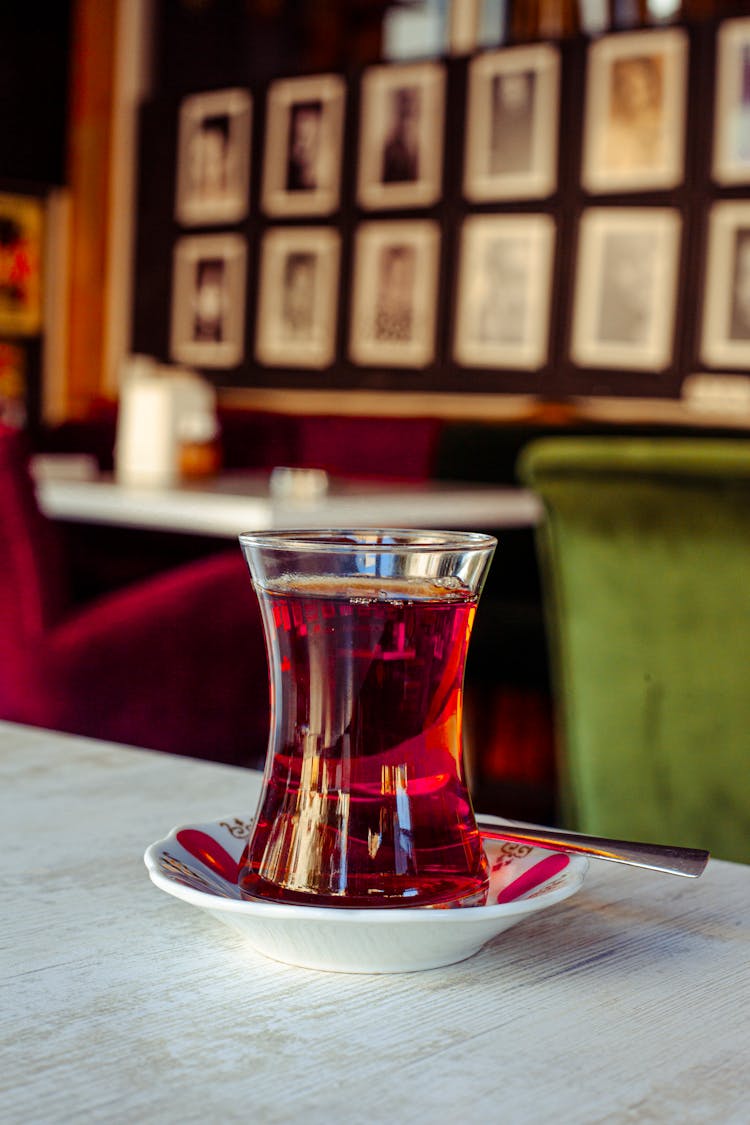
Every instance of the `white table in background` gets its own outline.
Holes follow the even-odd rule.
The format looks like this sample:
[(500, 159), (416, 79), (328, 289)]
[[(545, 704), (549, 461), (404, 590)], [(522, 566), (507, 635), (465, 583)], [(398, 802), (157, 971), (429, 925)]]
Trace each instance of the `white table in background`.
[(318, 973), (284, 966), (255, 955), (237, 934), (151, 885), (142, 861), (143, 848), (176, 824), (253, 810), (259, 774), (0, 723), (0, 805), (2, 809), (0, 964), (3, 986), (0, 1118), (10, 1123), (112, 1122), (117, 1123), (268, 1122), (341, 1123), (468, 1122), (546, 1123), (689, 1122), (745, 1125), (750, 1117), (749, 1058), (750, 1040), (750, 867), (712, 861), (700, 880), (691, 881), (605, 864), (593, 864), (582, 890), (565, 904), (526, 920), (464, 963), (428, 972), (380, 977)]
[(327, 493), (304, 502), (271, 497), (268, 474), (239, 473), (223, 474), (211, 480), (166, 487), (139, 487), (119, 485), (111, 475), (98, 475), (89, 479), (54, 473), (54, 461), (45, 458), (45, 472), (38, 477), (37, 492), (41, 508), (49, 517), (69, 521), (231, 537), (243, 532), (264, 529), (384, 526), (454, 528), (486, 530), (533, 525), (540, 519), (541, 503), (527, 490), (482, 484), (444, 482), (404, 483), (356, 482), (332, 478)]

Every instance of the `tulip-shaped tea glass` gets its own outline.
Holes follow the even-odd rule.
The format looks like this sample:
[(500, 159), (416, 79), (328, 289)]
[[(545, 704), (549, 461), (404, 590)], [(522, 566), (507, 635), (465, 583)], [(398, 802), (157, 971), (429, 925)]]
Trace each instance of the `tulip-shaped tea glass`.
[(260, 803), (241, 869), (240, 886), (243, 896), (296, 904), (343, 907), (468, 906), (485, 902), (489, 872), (464, 775), (461, 734), (464, 666), (477, 602), (497, 541), (489, 535), (416, 530), (352, 530), (269, 532), (239, 536), (261, 607), (269, 661), (271, 701), (271, 731)]

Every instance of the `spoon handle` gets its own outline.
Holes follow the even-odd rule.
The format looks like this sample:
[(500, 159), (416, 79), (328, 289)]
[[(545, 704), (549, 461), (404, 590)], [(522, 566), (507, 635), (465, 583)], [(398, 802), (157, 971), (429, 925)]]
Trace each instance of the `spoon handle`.
[(706, 851), (687, 848), (616, 840), (561, 830), (490, 823), (479, 818), (479, 828), (483, 837), (494, 840), (532, 844), (552, 850), (584, 855), (596, 859), (634, 866), (691, 878), (698, 877), (705, 868), (710, 854)]

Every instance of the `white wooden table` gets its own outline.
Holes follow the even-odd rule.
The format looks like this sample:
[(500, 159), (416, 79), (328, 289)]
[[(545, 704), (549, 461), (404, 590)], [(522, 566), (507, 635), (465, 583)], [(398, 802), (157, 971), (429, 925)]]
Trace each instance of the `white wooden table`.
[(583, 889), (568, 902), (523, 922), (466, 962), (430, 972), (384, 977), (335, 975), (295, 969), (260, 958), (234, 932), (151, 886), (142, 859), (143, 848), (178, 823), (251, 810), (258, 790), (258, 774), (0, 723), (0, 801), (2, 821), (0, 938), (2, 978), (0, 1119), (13, 1125), (36, 1123), (377, 1122), (638, 1123), (747, 1123), (750, 1118), (750, 868), (713, 861), (699, 881), (689, 881), (603, 864), (592, 866)]
[(532, 492), (518, 488), (434, 481), (407, 484), (359, 482), (331, 479), (329, 490), (320, 497), (302, 500), (274, 498), (269, 491), (268, 474), (237, 473), (221, 475), (211, 480), (166, 487), (125, 486), (117, 483), (111, 475), (98, 475), (90, 479), (73, 479), (62, 470), (55, 476), (53, 460), (46, 458), (47, 469), (38, 478), (37, 493), (41, 509), (50, 517), (63, 520), (219, 536), (233, 538), (241, 532), (272, 528), (372, 526), (440, 527), (489, 530), (534, 525), (541, 517), (541, 502)]

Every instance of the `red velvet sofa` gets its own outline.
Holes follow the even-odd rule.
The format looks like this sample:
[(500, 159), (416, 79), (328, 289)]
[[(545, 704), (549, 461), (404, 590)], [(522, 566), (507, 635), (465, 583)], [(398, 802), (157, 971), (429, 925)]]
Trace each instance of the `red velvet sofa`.
[(269, 721), (266, 659), (259, 611), (240, 550), (223, 551), (134, 584), (82, 607), (72, 605), (64, 554), (56, 527), (39, 512), (27, 463), (28, 450), (23, 435), (0, 425), (0, 718), (216, 761), (257, 766), (264, 760)]

